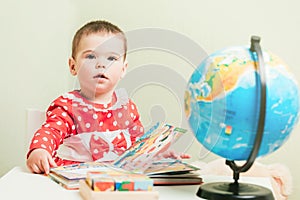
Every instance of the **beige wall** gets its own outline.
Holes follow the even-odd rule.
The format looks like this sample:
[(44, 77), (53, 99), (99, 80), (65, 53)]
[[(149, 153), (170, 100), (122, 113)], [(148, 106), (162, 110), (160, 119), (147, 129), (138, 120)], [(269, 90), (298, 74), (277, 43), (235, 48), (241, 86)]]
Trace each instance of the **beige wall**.
[[(24, 165), (25, 159), (26, 133), (26, 108), (46, 109), (51, 100), (63, 92), (73, 89), (76, 85), (75, 81), (68, 72), (67, 61), (70, 52), (71, 38), (77, 28), (88, 21), (95, 19), (106, 19), (120, 26), (123, 30), (128, 32), (147, 27), (153, 27), (170, 30), (183, 35), (202, 47), (209, 54), (221, 48), (228, 46), (249, 44), (250, 35), (258, 35), (262, 37), (262, 43), (263, 47), (272, 51), (286, 61), (299, 81), (300, 73), (300, 63), (298, 46), (300, 42), (300, 25), (299, 2), (295, 0), (286, 1), (282, 0), (248, 1), (228, 0), (224, 1), (210, 0), (212, 1), (196, 0), (181, 1), (177, 0), (132, 1), (64, 0), (47, 1), (30, 0), (26, 1), (8, 1), (0, 3), (1, 36), (0, 40), (1, 72), (1, 109), (0, 121), (1, 125), (0, 156), (0, 176), (5, 173), (15, 165)], [(131, 95), (138, 105), (145, 126), (149, 126), (153, 120), (159, 119), (155, 114), (162, 113), (161, 119), (165, 119), (170, 122), (180, 124), (185, 122), (182, 116), (181, 97), (172, 90), (174, 85), (158, 84), (159, 80), (133, 89)], [(189, 62), (177, 55), (162, 51), (145, 49), (129, 53), (129, 74), (134, 74), (134, 70), (145, 65), (158, 65), (167, 67), (182, 78), (187, 81), (194, 68)], [(291, 136), (290, 140), (277, 152), (262, 159), (261, 162), (269, 163), (280, 162), (286, 164), (292, 172), (294, 179), (294, 194), (290, 199), (300, 199), (300, 183), (299, 160), (297, 156), (300, 138), (298, 125)], [(199, 145), (194, 145), (190, 152), (196, 156)], [(208, 160), (215, 156), (210, 155), (203, 160)]]

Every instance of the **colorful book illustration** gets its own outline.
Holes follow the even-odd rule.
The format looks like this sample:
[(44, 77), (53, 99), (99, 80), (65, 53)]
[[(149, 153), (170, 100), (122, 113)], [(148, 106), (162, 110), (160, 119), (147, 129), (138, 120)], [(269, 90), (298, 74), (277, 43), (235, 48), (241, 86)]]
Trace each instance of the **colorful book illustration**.
[(133, 145), (128, 149), (118, 158), (112, 164), (117, 167), (122, 168), (129, 171), (140, 172), (140, 173), (144, 172), (156, 161), (160, 159), (160, 154), (168, 150), (171, 145), (183, 134), (188, 130), (178, 128), (168, 124), (161, 125), (158, 123), (154, 126), (147, 132)]
[[(199, 169), (180, 160), (168, 159), (161, 159), (160, 154), (169, 149), (169, 147), (187, 130), (179, 128), (167, 124), (163, 125), (157, 123), (134, 144), (127, 150), (116, 160), (111, 164), (96, 162), (90, 162), (51, 168), (50, 171), (49, 177), (67, 189), (79, 189), (79, 180), (86, 179), (88, 172), (104, 172), (108, 174), (117, 172), (124, 174), (142, 174), (146, 175), (154, 180), (154, 185), (192, 184), (199, 184), (203, 181), (199, 175), (191, 173)], [(189, 178), (183, 178), (185, 177), (191, 177)]]

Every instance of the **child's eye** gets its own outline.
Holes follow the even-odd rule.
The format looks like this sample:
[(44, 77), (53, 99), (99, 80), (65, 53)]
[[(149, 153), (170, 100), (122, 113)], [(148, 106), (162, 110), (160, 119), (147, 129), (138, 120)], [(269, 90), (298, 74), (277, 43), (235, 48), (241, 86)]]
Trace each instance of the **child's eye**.
[(88, 56), (87, 54), (85, 58), (90, 59), (95, 59), (96, 57), (96, 56), (92, 54), (88, 54)]
[(109, 56), (107, 59), (110, 61), (115, 61), (119, 59), (115, 56)]

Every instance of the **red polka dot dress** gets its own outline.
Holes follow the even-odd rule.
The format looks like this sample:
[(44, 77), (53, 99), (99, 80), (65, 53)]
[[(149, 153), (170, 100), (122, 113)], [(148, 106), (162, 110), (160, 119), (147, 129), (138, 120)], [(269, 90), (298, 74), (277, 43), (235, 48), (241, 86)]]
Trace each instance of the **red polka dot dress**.
[(78, 162), (99, 161), (111, 161), (115, 159), (120, 155), (135, 142), (137, 138), (144, 134), (144, 130), (139, 118), (139, 114), (135, 104), (128, 97), (125, 89), (119, 89), (115, 91), (111, 104), (98, 104), (83, 98), (78, 90), (67, 93), (54, 100), (48, 109), (46, 115), (46, 120), (39, 130), (37, 130), (32, 139), (28, 155), (33, 150), (37, 148), (42, 148), (46, 150), (51, 154), (58, 165), (64, 165)]

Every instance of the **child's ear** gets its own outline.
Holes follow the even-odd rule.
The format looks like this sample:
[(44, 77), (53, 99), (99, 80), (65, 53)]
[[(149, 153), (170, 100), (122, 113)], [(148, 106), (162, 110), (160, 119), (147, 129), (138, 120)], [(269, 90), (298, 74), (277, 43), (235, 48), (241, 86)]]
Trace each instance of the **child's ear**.
[(75, 61), (73, 57), (70, 57), (68, 61), (70, 73), (74, 76), (77, 75), (76, 61)]
[(122, 70), (122, 74), (121, 74), (120, 78), (123, 78), (125, 76), (127, 69), (128, 65), (128, 61), (126, 60), (125, 59)]

